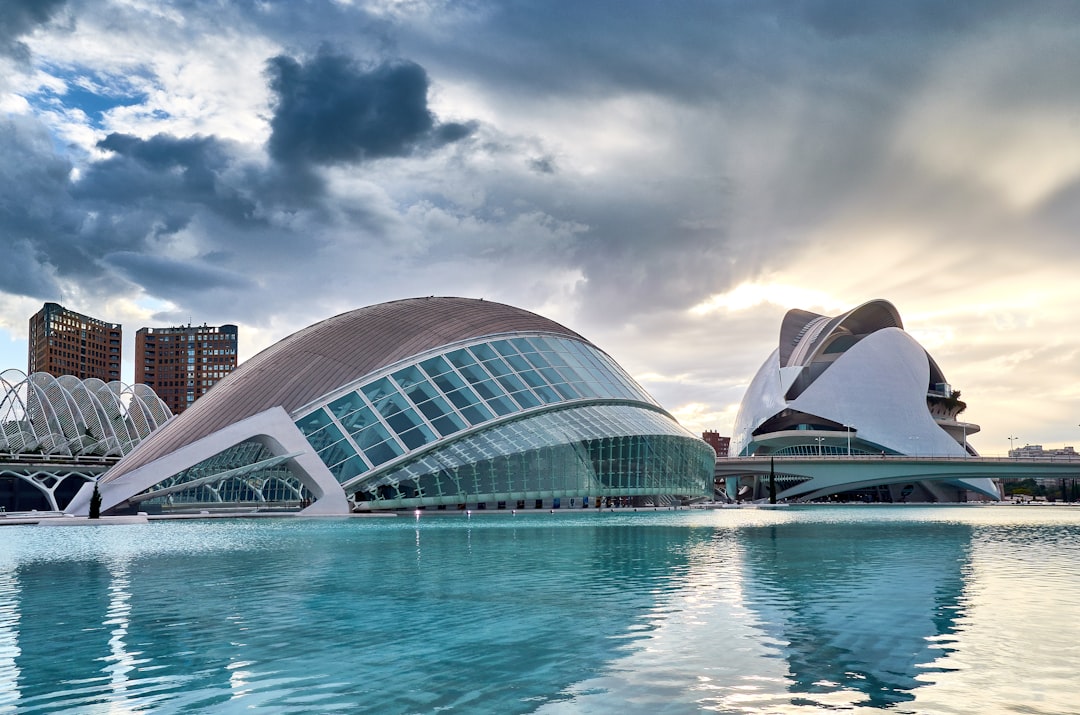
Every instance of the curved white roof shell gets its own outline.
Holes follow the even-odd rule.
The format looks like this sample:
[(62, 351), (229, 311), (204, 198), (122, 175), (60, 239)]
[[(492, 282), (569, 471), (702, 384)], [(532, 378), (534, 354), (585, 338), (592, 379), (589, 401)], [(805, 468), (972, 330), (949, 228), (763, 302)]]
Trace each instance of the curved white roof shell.
[[(953, 457), (977, 454), (966, 439), (980, 427), (956, 419), (964, 407), (930, 355), (905, 331), (897, 309), (885, 300), (874, 300), (834, 318), (800, 310), (789, 311), (782, 322), (778, 347), (765, 361), (750, 384), (740, 406), (731, 443), (732, 455), (812, 455), (854, 453)], [(997, 490), (989, 479), (957, 480), (957, 485), (997, 498)]]

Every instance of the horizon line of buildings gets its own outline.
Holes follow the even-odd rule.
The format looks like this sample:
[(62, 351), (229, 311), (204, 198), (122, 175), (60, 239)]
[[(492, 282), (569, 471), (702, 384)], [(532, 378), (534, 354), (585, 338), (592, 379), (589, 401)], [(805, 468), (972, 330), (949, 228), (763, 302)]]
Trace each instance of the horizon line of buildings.
[[(135, 382), (151, 388), (168, 406), (173, 414), (180, 414), (237, 366), (238, 331), (236, 325), (189, 325), (161, 327), (143, 327), (135, 332)], [(54, 302), (47, 302), (29, 319), (28, 374), (43, 372), (54, 376), (71, 375), (83, 380), (95, 378), (107, 383), (120, 380), (123, 351), (123, 326), (74, 311)]]

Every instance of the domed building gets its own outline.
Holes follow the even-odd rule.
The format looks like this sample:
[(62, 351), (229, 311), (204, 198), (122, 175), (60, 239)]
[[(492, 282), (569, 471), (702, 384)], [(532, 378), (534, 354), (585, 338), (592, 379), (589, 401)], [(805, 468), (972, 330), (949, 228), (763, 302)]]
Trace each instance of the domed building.
[[(604, 504), (664, 504), (681, 497), (706, 495), (710, 491), (715, 455), (708, 445), (685, 430), (608, 355), (575, 332), (544, 317), (510, 306), (477, 299), (434, 297), (388, 302), (347, 312), (301, 330), (246, 361), (188, 409), (152, 434), (99, 480), (103, 512), (135, 510), (187, 511), (245, 507), (298, 509), (314, 514), (421, 508), (565, 508)], [(91, 490), (85, 487), (71, 504), (71, 513), (87, 513)]]
[[(802, 310), (789, 310), (781, 323), (778, 346), (756, 373), (740, 405), (731, 442), (732, 456), (778, 456), (903, 455), (929, 457), (978, 456), (967, 440), (980, 426), (958, 419), (966, 406), (927, 351), (905, 331), (898, 310), (886, 300), (873, 300), (833, 318)], [(994, 499), (1000, 498), (995, 484), (988, 478), (947, 479), (916, 481), (904, 478), (895, 483), (867, 484), (838, 480), (805, 479), (787, 475), (781, 478), (781, 498), (806, 499), (859, 490), (858, 498), (887, 501), (956, 501), (970, 491)]]

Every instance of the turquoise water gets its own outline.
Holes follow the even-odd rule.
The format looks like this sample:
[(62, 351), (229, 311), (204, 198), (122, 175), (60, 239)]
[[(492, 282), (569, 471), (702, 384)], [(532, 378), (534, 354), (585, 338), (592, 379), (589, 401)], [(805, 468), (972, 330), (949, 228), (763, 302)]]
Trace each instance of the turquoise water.
[(1080, 648), (1080, 507), (844, 507), (631, 513), (488, 514), (333, 520), (267, 519), (154, 522), (146, 525), (0, 528), (0, 713), (261, 712), (494, 713), (808, 713), (820, 711), (922, 713), (1080, 713), (1075, 691)]

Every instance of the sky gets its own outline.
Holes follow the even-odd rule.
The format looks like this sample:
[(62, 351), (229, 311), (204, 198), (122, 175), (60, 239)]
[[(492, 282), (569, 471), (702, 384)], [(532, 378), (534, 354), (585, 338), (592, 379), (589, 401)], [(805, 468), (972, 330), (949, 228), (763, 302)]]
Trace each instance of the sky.
[(237, 323), (242, 360), (308, 324), (357, 307), (414, 296), (458, 295), (508, 303), (545, 315), (581, 333), (616, 359), (690, 430), (730, 432), (745, 387), (777, 343), (783, 313), (794, 307), (833, 316), (873, 299), (890, 300), (969, 406), (963, 417), (983, 427), (970, 441), (982, 454), (1004, 454), (1011, 444), (1080, 445), (1080, 239), (1080, 3), (1062, 2), (798, 0), (616, 1), (345, 0), (4, 0), (0, 18), (0, 368), (26, 369), (27, 321), (47, 300), (125, 327), (125, 381), (133, 380), (134, 331), (143, 326)]

